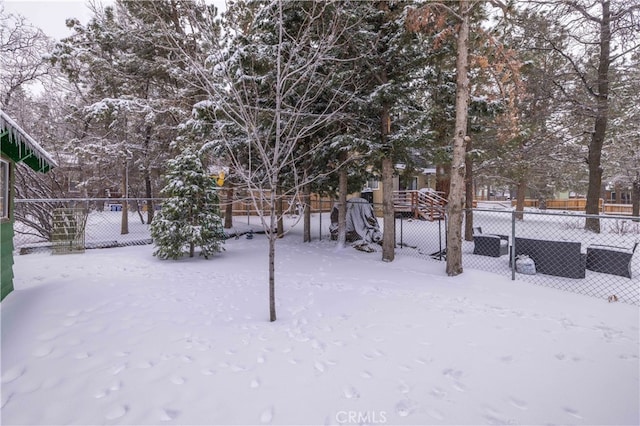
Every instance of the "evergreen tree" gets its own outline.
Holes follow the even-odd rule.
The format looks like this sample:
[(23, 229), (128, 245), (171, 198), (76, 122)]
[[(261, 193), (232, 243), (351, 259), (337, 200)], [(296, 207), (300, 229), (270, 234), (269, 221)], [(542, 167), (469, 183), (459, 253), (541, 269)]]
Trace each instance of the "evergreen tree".
[(185, 246), (189, 245), (189, 256), (193, 258), (196, 245), (201, 248), (200, 255), (206, 258), (223, 250), (224, 236), (222, 221), (219, 215), (219, 199), (214, 181), (208, 174), (199, 155), (195, 153), (190, 149), (185, 149), (181, 154), (167, 163), (168, 171), (166, 178), (168, 183), (161, 191), (167, 198), (151, 225), (151, 234), (156, 246), (155, 255), (162, 259), (177, 259), (183, 255)]

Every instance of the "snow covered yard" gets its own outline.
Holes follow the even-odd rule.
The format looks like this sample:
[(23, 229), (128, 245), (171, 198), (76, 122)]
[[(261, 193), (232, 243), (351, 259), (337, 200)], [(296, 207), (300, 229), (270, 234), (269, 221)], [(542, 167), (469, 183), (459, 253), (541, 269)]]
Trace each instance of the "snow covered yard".
[(276, 286), (279, 321), (268, 323), (267, 246), (265, 236), (227, 241), (225, 252), (211, 260), (160, 261), (152, 256), (152, 245), (89, 251), (81, 255), (55, 256), (42, 253), (15, 257), (16, 290), (2, 302), (2, 424), (479, 424), (640, 424), (639, 307), (555, 290), (468, 268), (461, 277), (446, 278), (443, 264), (400, 255), (390, 264), (380, 262), (380, 253), (362, 253), (349, 248), (337, 251), (332, 241), (303, 244), (295, 232), (278, 241)]

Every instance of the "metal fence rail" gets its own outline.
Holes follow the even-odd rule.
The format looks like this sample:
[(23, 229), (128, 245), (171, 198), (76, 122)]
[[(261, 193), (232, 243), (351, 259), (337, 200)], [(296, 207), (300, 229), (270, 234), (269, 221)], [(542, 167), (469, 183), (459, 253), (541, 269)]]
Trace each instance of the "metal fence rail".
[[(483, 270), (541, 285), (606, 299), (640, 305), (640, 232), (640, 217), (600, 215), (601, 233), (595, 233), (584, 230), (586, 215), (572, 212), (525, 211), (520, 219), (517, 213), (509, 209), (473, 208), (473, 228), (481, 228), (471, 240), (462, 242), (463, 264), (465, 268)], [(139, 199), (119, 199), (15, 200), (16, 220), (15, 224), (14, 247), (21, 254), (52, 248), (53, 211), (57, 208), (81, 208), (87, 211), (84, 240), (85, 248), (95, 248), (145, 244), (151, 244), (147, 206), (152, 205), (156, 211), (162, 203), (161, 199)], [(423, 220), (398, 213), (395, 220), (396, 255), (412, 256), (431, 261), (444, 261), (446, 254), (446, 220)], [(335, 203), (327, 200), (318, 200), (311, 205), (312, 218), (311, 233), (312, 239), (329, 239), (330, 212)], [(247, 208), (234, 210), (234, 222), (254, 226), (260, 224), (254, 210)], [(535, 274), (528, 274), (526, 268), (516, 268), (516, 255), (523, 259), (523, 254), (534, 260)], [(127, 207), (128, 233), (122, 234), (123, 205), (126, 201)], [(287, 215), (291, 223), (296, 223), (299, 211), (291, 207)], [(373, 206), (382, 230), (381, 205)]]

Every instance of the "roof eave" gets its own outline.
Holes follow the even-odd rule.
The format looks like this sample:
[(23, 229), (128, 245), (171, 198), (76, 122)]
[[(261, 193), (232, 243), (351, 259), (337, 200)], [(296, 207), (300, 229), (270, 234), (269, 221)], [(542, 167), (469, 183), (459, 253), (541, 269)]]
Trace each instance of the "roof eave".
[[(46, 172), (57, 165), (54, 159), (29, 135), (12, 119), (0, 109), (0, 133), (2, 136), (2, 152), (7, 153), (15, 162), (23, 162), (36, 171), (41, 172)], [(5, 147), (5, 143), (13, 145), (13, 148)]]

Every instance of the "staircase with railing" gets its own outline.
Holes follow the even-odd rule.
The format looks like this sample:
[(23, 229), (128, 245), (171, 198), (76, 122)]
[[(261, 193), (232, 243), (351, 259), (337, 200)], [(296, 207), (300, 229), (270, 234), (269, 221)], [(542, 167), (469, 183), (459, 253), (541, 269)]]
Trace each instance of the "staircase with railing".
[(432, 221), (444, 219), (447, 200), (442, 197), (441, 193), (433, 191), (427, 191), (407, 190), (405, 191), (394, 191), (393, 196), (394, 209), (396, 213), (409, 213), (416, 219), (422, 219)]

